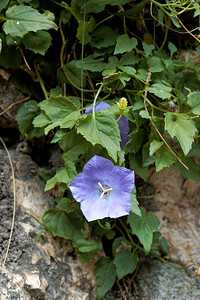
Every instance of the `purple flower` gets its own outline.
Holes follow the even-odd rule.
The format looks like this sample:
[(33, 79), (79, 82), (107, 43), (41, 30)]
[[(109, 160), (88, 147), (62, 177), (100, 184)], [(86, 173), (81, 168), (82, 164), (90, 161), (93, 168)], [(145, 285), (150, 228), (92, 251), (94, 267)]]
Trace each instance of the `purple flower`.
[(94, 155), (85, 165), (82, 172), (77, 175), (70, 184), (69, 187), (75, 200), (81, 204), (81, 209), (85, 217), (89, 221), (93, 221), (98, 219), (102, 219), (106, 217), (115, 218), (130, 214), (131, 200), (131, 194), (135, 181), (134, 171), (127, 169), (127, 168), (115, 166), (110, 160)]
[[(129, 129), (129, 125), (128, 120), (123, 114), (122, 116), (118, 122), (120, 132), (121, 140), (120, 145), (121, 149), (125, 149), (124, 148), (126, 144), (130, 139), (129, 135), (128, 137)], [(110, 105), (103, 101), (102, 101), (95, 105), (95, 112), (101, 111), (102, 110), (106, 110)], [(92, 106), (91, 106), (87, 108), (85, 110), (86, 115), (87, 114), (92, 113)], [(116, 115), (116, 119), (118, 119), (119, 115)]]

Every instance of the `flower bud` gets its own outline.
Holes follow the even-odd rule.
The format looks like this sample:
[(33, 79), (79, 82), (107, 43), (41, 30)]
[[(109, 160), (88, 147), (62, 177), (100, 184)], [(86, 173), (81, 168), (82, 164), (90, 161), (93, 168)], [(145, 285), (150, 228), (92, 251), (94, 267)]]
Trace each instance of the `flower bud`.
[(125, 110), (127, 106), (127, 99), (125, 97), (121, 97), (123, 98), (120, 98), (118, 105), (119, 109), (121, 110)]

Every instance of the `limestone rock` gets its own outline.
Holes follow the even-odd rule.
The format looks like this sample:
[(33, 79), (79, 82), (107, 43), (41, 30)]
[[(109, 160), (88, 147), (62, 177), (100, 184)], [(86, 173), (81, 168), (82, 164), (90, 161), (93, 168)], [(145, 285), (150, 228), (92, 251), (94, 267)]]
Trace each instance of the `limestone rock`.
[[(25, 98), (23, 94), (18, 90), (10, 80), (6, 80), (1, 77), (0, 78), (0, 113), (4, 111), (6, 109), (12, 104), (16, 102)], [(17, 128), (17, 123), (15, 119), (16, 115), (16, 113), (21, 104), (20, 103), (13, 106), (7, 111), (3, 114), (1, 115), (0, 120), (0, 127), (7, 128)]]
[[(75, 256), (73, 247), (69, 241), (57, 238), (53, 238), (51, 234), (46, 234), (40, 238), (39, 242), (36, 242), (36, 236), (44, 228), (34, 220), (31, 216), (32, 215), (40, 221), (43, 214), (47, 209), (53, 206), (53, 200), (49, 193), (44, 193), (44, 183), (37, 175), (38, 168), (28, 155), (23, 154), (14, 149), (10, 153), (15, 168), (17, 203), (14, 230), (5, 268), (0, 268), (0, 300), (16, 300), (21, 299), (25, 300), (34, 299), (54, 300), (57, 299), (61, 300), (67, 299), (71, 300), (94, 299), (95, 285), (95, 281), (92, 264), (81, 264)], [(0, 213), (1, 217), (0, 234), (0, 265), (2, 265), (9, 238), (12, 219), (13, 207), (13, 199), (11, 174), (9, 162), (5, 151), (0, 150)]]
[(195, 264), (200, 264), (200, 218), (199, 214), (200, 200), (199, 194), (200, 190), (200, 182), (195, 182), (189, 179), (185, 179), (180, 173), (174, 165), (173, 167), (163, 169), (161, 172), (157, 173), (152, 168), (147, 181), (154, 187), (155, 191), (161, 191), (150, 201), (154, 203), (154, 212), (159, 217), (160, 223), (160, 230), (167, 240), (171, 248), (169, 252), (169, 259), (184, 265)]

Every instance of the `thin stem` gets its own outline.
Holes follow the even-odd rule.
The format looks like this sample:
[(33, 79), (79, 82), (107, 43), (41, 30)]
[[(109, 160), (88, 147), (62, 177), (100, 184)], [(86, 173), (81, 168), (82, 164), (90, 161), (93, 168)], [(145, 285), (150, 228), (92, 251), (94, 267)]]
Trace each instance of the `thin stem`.
[(83, 78), (84, 74), (83, 65), (84, 49), (84, 40), (85, 34), (84, 36), (85, 30), (85, 25), (86, 9), (86, 5), (84, 5), (84, 11), (83, 26), (82, 38), (81, 53), (81, 97), (82, 109), (84, 105), (84, 98), (83, 83)]
[[(187, 120), (198, 118), (199, 116), (188, 117), (188, 118), (183, 116), (180, 114), (174, 113), (158, 107), (154, 105), (146, 98), (146, 101), (151, 107), (163, 112), (172, 114), (173, 115), (180, 118)], [(184, 115), (186, 114), (188, 113), (184, 113)]]
[(93, 119), (95, 119), (95, 108), (96, 102), (100, 92), (101, 92), (102, 86), (103, 88), (103, 83), (101, 83), (100, 87), (97, 92), (94, 99), (93, 106), (92, 115), (93, 113)]
[(120, 114), (119, 118), (115, 121), (118, 122), (121, 118), (123, 114)]
[(9, 161), (11, 169), (13, 184), (13, 200), (14, 198), (13, 205), (13, 213), (12, 222), (11, 226), (10, 235), (6, 252), (3, 263), (2, 267), (4, 268), (4, 267), (6, 263), (7, 258), (10, 246), (13, 232), (14, 226), (15, 217), (16, 205), (16, 188), (15, 179), (14, 168), (11, 157), (10, 156), (9, 152), (2, 138), (0, 136), (0, 140), (4, 147), (8, 156)]
[(48, 94), (43, 81), (41, 77), (39, 72), (38, 71), (37, 66), (36, 68), (36, 63), (35, 62), (33, 63), (36, 74), (40, 83), (40, 85), (43, 91), (45, 98), (46, 99), (48, 99)]
[(166, 261), (166, 260), (159, 256), (155, 255), (152, 256), (155, 257), (162, 261), (163, 262), (167, 264), (175, 269), (180, 270), (184, 270), (188, 268), (187, 266), (185, 267), (177, 267), (174, 265)]
[[(168, 34), (168, 27), (165, 27), (165, 33), (163, 41), (161, 47), (159, 48), (159, 52), (162, 50), (167, 40)], [(166, 18), (165, 17), (165, 19), (166, 19)]]
[(100, 221), (101, 220), (97, 220), (97, 221), (99, 225), (102, 229), (108, 230), (108, 228), (103, 225)]
[(139, 249), (144, 252), (145, 252), (145, 250), (134, 242), (129, 231), (121, 219), (120, 218), (118, 219), (120, 223), (124, 229), (133, 247), (134, 245), (134, 247)]

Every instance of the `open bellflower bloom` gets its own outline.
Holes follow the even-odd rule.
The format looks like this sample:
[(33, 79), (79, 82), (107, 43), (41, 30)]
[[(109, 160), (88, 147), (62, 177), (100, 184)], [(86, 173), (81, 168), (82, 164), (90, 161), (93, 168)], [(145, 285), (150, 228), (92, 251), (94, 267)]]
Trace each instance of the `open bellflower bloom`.
[[(123, 114), (122, 116), (118, 122), (120, 132), (121, 140), (120, 145), (121, 149), (125, 149), (124, 148), (126, 144), (130, 139), (129, 135), (128, 137), (129, 129), (129, 125), (128, 120)], [(103, 101), (100, 101), (99, 103), (95, 105), (95, 112), (101, 111), (102, 110), (106, 110), (110, 105)], [(91, 106), (87, 108), (85, 110), (86, 115), (87, 114), (92, 113), (92, 106)], [(116, 119), (118, 119), (119, 115), (116, 115)]]
[(116, 218), (129, 214), (131, 205), (131, 193), (135, 183), (135, 176), (133, 171), (123, 167), (114, 166), (114, 164), (108, 159), (95, 155), (85, 165), (82, 172), (77, 175), (70, 184), (69, 187), (75, 200), (80, 203), (83, 214), (88, 221), (92, 221), (105, 218), (105, 217)]

